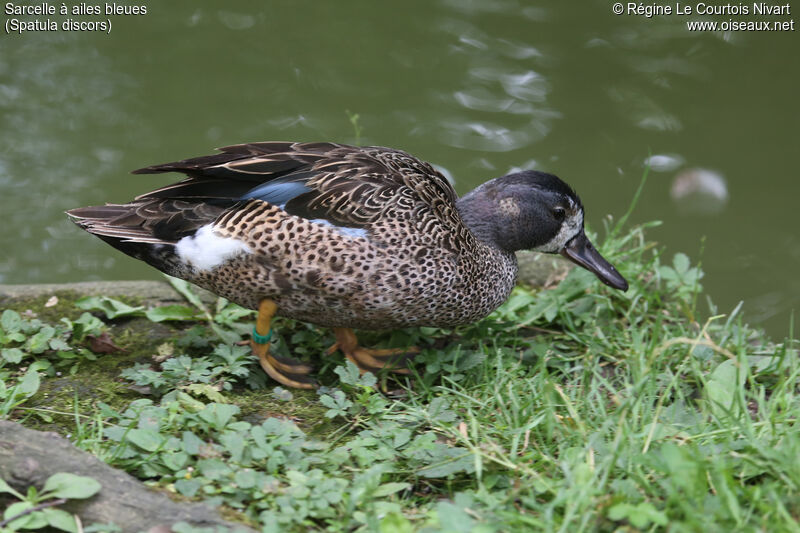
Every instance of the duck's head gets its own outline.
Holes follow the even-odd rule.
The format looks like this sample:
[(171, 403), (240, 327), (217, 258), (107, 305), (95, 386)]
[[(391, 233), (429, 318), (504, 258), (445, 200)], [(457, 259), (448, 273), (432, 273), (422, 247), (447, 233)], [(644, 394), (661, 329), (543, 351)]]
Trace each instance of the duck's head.
[(602, 257), (584, 234), (584, 209), (578, 196), (568, 185), (554, 175), (536, 171), (524, 171), (497, 178), (485, 183), (459, 199), (457, 205), (462, 218), (471, 231), (481, 240), (506, 251), (529, 250), (548, 253), (560, 253), (578, 265), (592, 272), (604, 283), (616, 289), (628, 290), (628, 283), (611, 264)]

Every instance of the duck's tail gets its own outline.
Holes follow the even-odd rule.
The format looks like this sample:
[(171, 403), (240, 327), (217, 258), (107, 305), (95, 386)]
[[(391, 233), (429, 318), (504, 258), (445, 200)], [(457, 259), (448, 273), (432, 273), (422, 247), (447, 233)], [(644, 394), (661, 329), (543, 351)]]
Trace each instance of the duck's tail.
[(95, 235), (115, 248), (130, 256), (143, 261), (163, 272), (175, 277), (186, 279), (191, 273), (186, 264), (180, 261), (175, 249), (177, 236), (160, 234), (157, 218), (141, 212), (144, 205), (131, 204), (109, 204), (101, 206), (92, 206), (73, 209), (66, 212), (73, 222), (86, 231)]

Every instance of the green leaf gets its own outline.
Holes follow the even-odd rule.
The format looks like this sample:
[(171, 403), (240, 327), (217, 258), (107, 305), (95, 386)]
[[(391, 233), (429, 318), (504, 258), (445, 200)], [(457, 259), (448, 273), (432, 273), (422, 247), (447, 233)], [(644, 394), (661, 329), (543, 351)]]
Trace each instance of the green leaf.
[(631, 522), (637, 527), (642, 528), (646, 527), (651, 522), (663, 526), (668, 523), (665, 513), (656, 509), (650, 502), (642, 502), (637, 507), (637, 512), (635, 516), (632, 516)]
[(235, 473), (234, 478), (235, 483), (242, 489), (247, 489), (251, 488), (255, 486), (258, 479), (257, 473), (253, 469), (245, 468), (246, 469), (239, 470)]
[(374, 374), (370, 372), (367, 372), (360, 376), (359, 381), (359, 385), (369, 388), (374, 388), (377, 383), (377, 379)]
[(50, 507), (52, 508), (44, 508), (41, 512), (49, 525), (54, 528), (73, 533), (78, 533), (78, 527), (74, 516), (64, 510)]
[(202, 475), (212, 480), (220, 480), (225, 478), (232, 473), (232, 467), (225, 462), (218, 459), (202, 459), (196, 463), (197, 470), (202, 473)]
[(36, 367), (31, 365), (22, 379), (17, 386), (17, 393), (28, 397), (33, 395), (38, 391), (40, 384), (40, 379)]
[(219, 437), (219, 441), (230, 455), (231, 460), (236, 463), (241, 462), (246, 441), (241, 434), (236, 432), (226, 431)]
[(462, 507), (449, 502), (444, 501), (438, 503), (436, 507), (437, 514), (440, 524), (445, 531), (472, 531), (475, 524), (475, 519), (470, 516)]
[(357, 385), (360, 377), (360, 372), (357, 366), (349, 360), (346, 360), (344, 366), (339, 366), (333, 370), (340, 377), (340, 381), (345, 384), (353, 385), (353, 386)]
[(19, 498), (22, 497), (20, 493), (15, 490), (9, 485), (7, 483), (4, 479), (0, 478), (0, 493), (9, 493)]
[(99, 336), (102, 332), (105, 326), (105, 324), (98, 318), (85, 311), (81, 316), (72, 323), (73, 329), (73, 342), (81, 342), (89, 335)]
[(205, 311), (205, 307), (199, 297), (193, 292), (190, 284), (184, 280), (166, 275), (165, 276), (172, 287), (188, 301), (193, 305), (199, 309)]
[(682, 253), (677, 253), (673, 258), (673, 265), (676, 272), (680, 274), (684, 274), (688, 271), (690, 266), (690, 262), (689, 257)]
[(240, 410), (238, 406), (228, 404), (214, 403), (206, 406), (203, 410), (198, 413), (201, 418), (210, 424), (216, 429), (223, 429)]
[(620, 503), (613, 506), (609, 509), (608, 516), (611, 520), (619, 521), (627, 518), (633, 506), (627, 503)]
[(379, 533), (412, 533), (415, 531), (410, 521), (401, 514), (397, 512), (390, 512), (381, 521), (379, 527)]
[(24, 352), (18, 348), (7, 348), (0, 350), (0, 356), (6, 361), (10, 363), (15, 364), (19, 363), (23, 358)]
[(622, 503), (615, 505), (609, 509), (608, 515), (610, 519), (618, 521), (626, 519), (634, 526), (638, 528), (646, 528), (651, 522), (662, 526), (667, 524), (667, 517), (663, 512), (659, 511), (649, 502), (643, 502), (636, 505), (626, 503)]
[(5, 334), (0, 329), (0, 344), (4, 344), (19, 343), (24, 342), (26, 338), (22, 332), (16, 332)]
[(217, 336), (227, 344), (233, 344), (239, 341), (241, 337), (238, 333), (231, 331), (226, 330), (214, 323), (209, 323), (211, 328)]
[(161, 459), (166, 467), (173, 471), (177, 471), (185, 467), (189, 460), (189, 455), (184, 452), (181, 451), (177, 452), (171, 452), (165, 453), (161, 455)]
[(399, 428), (392, 432), (392, 444), (393, 448), (398, 449), (402, 447), (410, 441), (412, 435), (410, 430), (403, 428)]
[(336, 390), (330, 395), (324, 394), (319, 397), (319, 402), (330, 409), (324, 414), (328, 418), (333, 418), (337, 416), (345, 416), (347, 413), (347, 409), (354, 404), (346, 398), (344, 393), (340, 390)]
[(134, 316), (140, 316), (144, 315), (144, 306), (139, 306), (133, 307), (112, 298), (106, 297), (87, 296), (76, 301), (75, 304), (78, 308), (85, 310), (100, 311), (104, 313), (108, 319), (114, 319), (119, 317)]
[(33, 507), (33, 503), (26, 501), (16, 502), (8, 506), (4, 512), (3, 519), (6, 520), (19, 514)]
[(333, 370), (335, 373), (340, 376), (340, 381), (345, 384), (369, 388), (373, 388), (377, 383), (377, 379), (370, 371), (362, 375), (359, 368), (349, 360), (345, 360), (345, 366), (339, 366)]
[(6, 333), (10, 333), (15, 332), (20, 330), (22, 319), (18, 312), (10, 309), (5, 309), (0, 317), (0, 326)]
[(91, 497), (101, 489), (101, 484), (91, 477), (81, 476), (64, 472), (54, 474), (47, 479), (42, 492), (53, 498), (60, 498), (83, 499)]
[(475, 467), (475, 460), (473, 454), (463, 449), (450, 447), (440, 443), (435, 443), (431, 452), (431, 457), (427, 460), (428, 465), (422, 468), (417, 471), (418, 475), (425, 477), (432, 478), (446, 477), (459, 472), (465, 472), (470, 473), (474, 471)]
[(457, 417), (456, 413), (449, 409), (449, 402), (442, 397), (435, 397), (428, 406), (428, 412), (432, 420), (441, 423), (449, 423), (455, 421)]
[(373, 388), (377, 382), (376, 378), (370, 371), (362, 375), (359, 368), (349, 360), (345, 360), (345, 366), (339, 366), (333, 371), (340, 376), (340, 380), (342, 383), (354, 386), (360, 386), (368, 388)]
[(147, 319), (153, 322), (172, 321), (189, 321), (202, 319), (203, 315), (198, 313), (197, 310), (187, 306), (179, 305), (169, 305), (165, 306), (149, 308), (145, 314)]
[(173, 380), (208, 383), (211, 379), (212, 369), (213, 363), (207, 358), (192, 358), (186, 355), (181, 355), (167, 360), (162, 364), (163, 376), (171, 378)]
[(412, 486), (408, 483), (396, 482), (391, 482), (380, 485), (373, 493), (373, 497), (384, 497), (395, 493), (404, 490), (406, 490)]
[(193, 395), (198, 396), (205, 396), (209, 401), (220, 403), (227, 403), (226, 399), (213, 385), (202, 383), (193, 383), (182, 388), (184, 390)]
[(163, 436), (155, 430), (135, 428), (129, 431), (127, 435), (127, 439), (128, 441), (145, 450), (151, 452), (156, 451), (161, 445), (164, 440)]
[(29, 365), (28, 372), (45, 372), (52, 368), (52, 364), (48, 361), (43, 359), (42, 360), (38, 360)]
[(226, 364), (231, 365), (245, 361), (249, 361), (251, 358), (251, 349), (247, 346), (240, 346), (220, 344), (214, 347), (213, 355), (222, 359)]
[(185, 452), (191, 455), (196, 455), (200, 452), (201, 447), (205, 445), (205, 442), (193, 433), (189, 431), (184, 431), (182, 435), (182, 445)]
[(710, 374), (705, 386), (704, 391), (712, 413), (719, 418), (725, 418), (738, 415), (741, 411), (737, 402), (737, 391), (744, 385), (748, 372), (743, 368), (739, 369), (737, 361), (728, 359), (719, 364)]
[(55, 329), (50, 326), (44, 326), (41, 330), (26, 341), (26, 350), (34, 354), (40, 354), (49, 348), (49, 341), (55, 336)]
[(196, 479), (180, 479), (175, 481), (174, 485), (176, 489), (181, 494), (186, 497), (190, 498), (194, 497), (198, 490), (203, 486), (202, 482)]
[(64, 351), (68, 352), (72, 350), (72, 347), (63, 339), (58, 337), (54, 337), (49, 342), (49, 349), (59, 351)]
[[(11, 521), (8, 525), (11, 531), (16, 531), (20, 529), (38, 529), (46, 526), (47, 522), (41, 513), (34, 512), (24, 515), (17, 519)], [(29, 501), (23, 501), (21, 502), (16, 502), (8, 506), (3, 515), (4, 520), (8, 520), (32, 508), (35, 505)]]
[(217, 305), (217, 311), (214, 317), (215, 322), (223, 325), (230, 326), (236, 322), (246, 317), (251, 317), (255, 315), (255, 311), (244, 308), (236, 304), (228, 303), (224, 298), (219, 298)]
[(205, 408), (205, 404), (186, 393), (181, 391), (177, 391), (176, 397), (180, 405), (187, 411), (191, 413), (196, 413)]
[(121, 376), (126, 379), (133, 381), (138, 385), (143, 386), (147, 386), (160, 387), (166, 384), (166, 381), (161, 373), (151, 370), (148, 365), (140, 363), (135, 363), (134, 367), (123, 369)]

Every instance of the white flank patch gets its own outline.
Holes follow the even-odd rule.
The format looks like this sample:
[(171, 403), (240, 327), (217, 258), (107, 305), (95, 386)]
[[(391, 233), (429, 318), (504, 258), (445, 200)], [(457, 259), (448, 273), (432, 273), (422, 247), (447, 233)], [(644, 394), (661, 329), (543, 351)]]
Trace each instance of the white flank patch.
[(249, 247), (242, 242), (233, 238), (222, 237), (215, 234), (210, 223), (200, 228), (194, 235), (185, 237), (179, 240), (175, 246), (176, 252), (182, 261), (200, 270), (209, 270), (218, 266), (234, 256), (243, 253), (252, 253)]
[(312, 219), (310, 222), (323, 225), (331, 228), (338, 233), (348, 237), (355, 238), (367, 238), (367, 230), (362, 228), (355, 228), (338, 226), (324, 219)]

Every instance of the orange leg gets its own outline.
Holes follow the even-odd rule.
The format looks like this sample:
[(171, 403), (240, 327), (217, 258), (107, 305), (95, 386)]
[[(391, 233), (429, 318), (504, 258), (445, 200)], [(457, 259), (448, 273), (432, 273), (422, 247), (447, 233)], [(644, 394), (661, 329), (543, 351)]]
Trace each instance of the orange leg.
[(336, 339), (336, 343), (327, 352), (332, 353), (338, 349), (342, 351), (348, 359), (358, 366), (362, 373), (369, 371), (374, 372), (386, 368), (396, 373), (409, 374), (409, 370), (405, 367), (405, 363), (410, 357), (419, 352), (417, 347), (387, 349), (369, 349), (360, 347), (355, 334), (351, 328), (333, 328)]
[(259, 358), (260, 366), (271, 378), (288, 387), (307, 389), (316, 388), (316, 382), (307, 375), (313, 370), (311, 366), (296, 360), (271, 355), (268, 350), (271, 337), (271, 322), (277, 310), (277, 305), (271, 300), (265, 299), (260, 302), (256, 323), (251, 341), (252, 352)]

